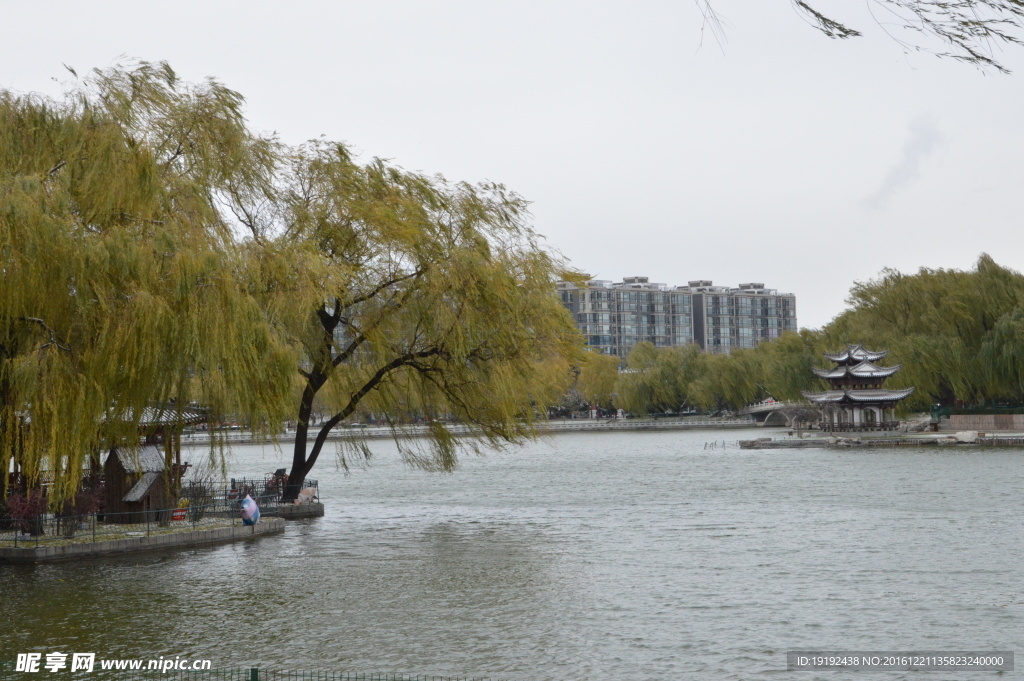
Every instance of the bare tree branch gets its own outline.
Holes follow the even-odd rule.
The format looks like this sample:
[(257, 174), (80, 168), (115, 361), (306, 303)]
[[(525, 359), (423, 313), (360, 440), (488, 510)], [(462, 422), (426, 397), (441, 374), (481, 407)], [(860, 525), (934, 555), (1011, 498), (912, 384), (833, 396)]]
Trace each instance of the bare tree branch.
[[(883, 22), (872, 13), (876, 23), (905, 48), (930, 53), (1006, 73), (1010, 71), (995, 58), (995, 48), (1000, 45), (1024, 45), (1024, 0), (868, 0), (869, 11), (872, 7), (885, 9), (891, 16), (891, 20)], [(861, 32), (818, 11), (812, 4), (819, 4), (813, 0), (791, 0), (795, 10), (810, 21), (812, 26), (830, 38), (843, 39), (862, 36)], [(716, 34), (721, 31), (722, 22), (712, 5), (712, 0), (694, 0), (704, 19), (704, 26), (710, 26)], [(900, 38), (890, 30), (892, 26), (918, 34), (923, 40), (908, 41)], [(937, 41), (948, 49), (932, 47), (927, 43)]]
[(40, 318), (28, 317), (20, 317), (19, 320), (22, 321), (35, 324), (39, 326), (46, 331), (49, 337), (50, 341), (42, 345), (40, 349), (53, 345), (67, 352), (71, 352), (71, 348), (65, 343), (60, 342), (57, 337), (56, 332), (52, 329)]
[(830, 38), (841, 39), (846, 39), (852, 37), (861, 37), (861, 33), (825, 16), (810, 6), (802, 0), (793, 0), (794, 6), (800, 11), (812, 19), (816, 28)]
[(312, 448), (306, 460), (308, 469), (312, 468), (331, 430), (346, 417), (353, 413), (367, 393), (376, 388), (390, 373), (403, 366), (414, 364), (417, 360), (442, 354), (440, 348), (433, 348), (428, 350), (405, 354), (394, 359), (378, 369), (362, 387), (351, 395), (347, 405), (324, 424), (318, 433)]

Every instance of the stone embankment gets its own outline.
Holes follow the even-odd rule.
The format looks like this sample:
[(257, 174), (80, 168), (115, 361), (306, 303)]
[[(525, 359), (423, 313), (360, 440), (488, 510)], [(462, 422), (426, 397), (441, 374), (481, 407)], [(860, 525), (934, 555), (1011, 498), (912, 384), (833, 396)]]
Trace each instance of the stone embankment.
[(0, 563), (33, 563), (66, 561), (138, 552), (147, 552), (166, 549), (182, 548), (251, 539), (258, 536), (283, 533), (286, 525), (284, 518), (265, 518), (255, 525), (247, 526), (239, 524), (217, 528), (176, 532), (145, 537), (133, 537), (115, 540), (49, 545), (43, 543), (38, 546), (0, 546)]
[(953, 434), (917, 434), (909, 433), (900, 435), (851, 437), (832, 437), (784, 438), (780, 439), (762, 438), (751, 440), (739, 440), (739, 447), (744, 449), (838, 448), (865, 447), (911, 447), (965, 445), (1003, 447), (1024, 447), (1024, 433), (1014, 433), (995, 435), (988, 435), (974, 431), (964, 431)]
[[(537, 431), (543, 435), (571, 432), (602, 432), (737, 429), (753, 428), (759, 425), (752, 419), (706, 418), (702, 419), (581, 419), (561, 421), (549, 421), (538, 424)], [(426, 437), (431, 432), (428, 425), (409, 425), (392, 428), (367, 426), (337, 428), (328, 436), (327, 440), (358, 439), (385, 439), (395, 437)], [(257, 436), (245, 431), (232, 431), (219, 435), (231, 444), (260, 444), (273, 442), (270, 437)], [(203, 432), (182, 435), (182, 445), (207, 445), (210, 441), (210, 434)], [(448, 425), (449, 432), (457, 436), (469, 434), (471, 429), (461, 425)], [(290, 440), (295, 434), (291, 431), (276, 436), (278, 442)]]
[(295, 504), (297, 505), (285, 504), (279, 505), (276, 509), (276, 517), (288, 520), (297, 520), (307, 518), (324, 517), (324, 504), (319, 502), (315, 502), (308, 504)]

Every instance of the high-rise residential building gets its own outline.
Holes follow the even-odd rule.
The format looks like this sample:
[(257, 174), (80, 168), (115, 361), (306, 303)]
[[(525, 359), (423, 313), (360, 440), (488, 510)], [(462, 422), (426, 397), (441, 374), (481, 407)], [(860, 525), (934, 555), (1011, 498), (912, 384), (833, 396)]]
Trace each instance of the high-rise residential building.
[(590, 346), (599, 352), (625, 357), (637, 342), (648, 341), (659, 347), (694, 344), (711, 353), (728, 353), (734, 348), (750, 348), (763, 341), (778, 338), (784, 330), (797, 331), (795, 295), (765, 288), (762, 283), (744, 283), (735, 288), (716, 286), (705, 280), (690, 281), (687, 286), (672, 286), (649, 282), (648, 277), (627, 277), (617, 283), (607, 280), (591, 280), (584, 286), (562, 281), (558, 285), (558, 292), (564, 305), (570, 310)]

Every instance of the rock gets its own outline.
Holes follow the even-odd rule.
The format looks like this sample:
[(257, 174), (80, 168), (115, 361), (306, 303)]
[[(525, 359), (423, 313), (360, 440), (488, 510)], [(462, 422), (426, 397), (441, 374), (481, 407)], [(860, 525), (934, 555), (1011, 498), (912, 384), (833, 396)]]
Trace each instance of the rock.
[(929, 429), (931, 422), (931, 416), (926, 414), (921, 414), (915, 417), (909, 418), (904, 422), (902, 429), (908, 432), (923, 432)]
[(955, 440), (960, 443), (966, 443), (971, 444), (976, 443), (979, 435), (977, 431), (959, 431), (954, 435)]

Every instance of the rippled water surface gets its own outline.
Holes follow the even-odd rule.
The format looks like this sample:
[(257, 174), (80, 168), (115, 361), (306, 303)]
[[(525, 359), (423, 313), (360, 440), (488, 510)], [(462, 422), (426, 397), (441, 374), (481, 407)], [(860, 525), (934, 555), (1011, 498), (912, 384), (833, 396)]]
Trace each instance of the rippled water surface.
[[(784, 674), (787, 649), (932, 650), (996, 649), (1024, 651), (1022, 539), (1024, 535), (1024, 452), (1009, 449), (935, 448), (920, 450), (704, 450), (706, 440), (750, 436), (738, 432), (565, 434), (503, 454), (467, 458), (455, 475), (437, 475), (404, 468), (389, 443), (376, 442), (374, 464), (344, 476), (327, 460), (317, 472), (328, 514), (309, 523), (290, 523), (284, 535), (211, 548), (56, 565), (0, 566), (0, 656), (31, 650), (95, 651), (99, 658), (181, 656), (211, 658), (215, 667), (239, 666), (474, 675), (519, 679), (629, 678), (745, 679)], [(283, 465), (288, 456), (266, 447), (236, 447), (230, 466), (234, 475), (262, 474)], [(862, 673), (828, 673), (820, 679), (902, 677)], [(928, 679), (973, 678), (929, 671)]]

